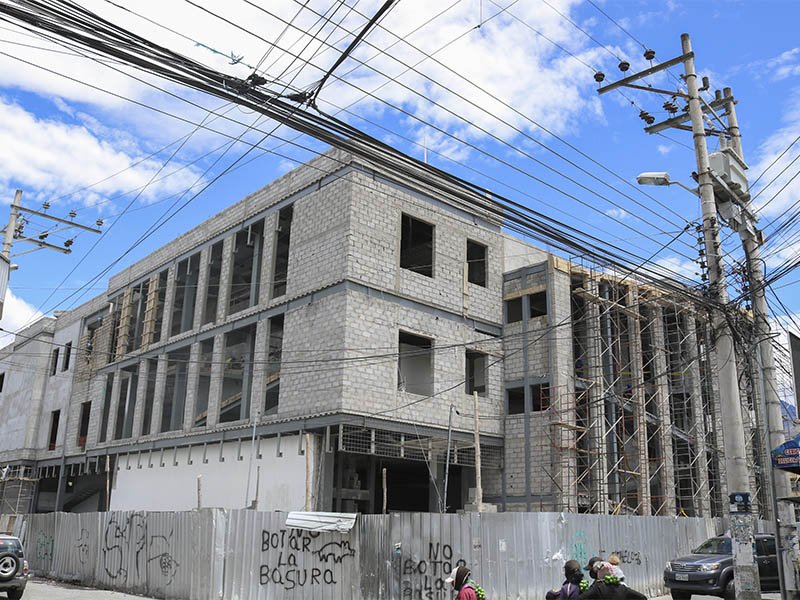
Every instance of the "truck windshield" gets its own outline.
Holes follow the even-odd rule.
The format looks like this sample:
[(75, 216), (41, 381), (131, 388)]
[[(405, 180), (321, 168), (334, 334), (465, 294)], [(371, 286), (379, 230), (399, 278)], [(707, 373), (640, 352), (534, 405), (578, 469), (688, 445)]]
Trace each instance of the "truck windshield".
[(713, 554), (718, 555), (731, 554), (732, 552), (731, 542), (730, 538), (719, 537), (709, 539), (702, 543), (694, 552), (698, 554)]

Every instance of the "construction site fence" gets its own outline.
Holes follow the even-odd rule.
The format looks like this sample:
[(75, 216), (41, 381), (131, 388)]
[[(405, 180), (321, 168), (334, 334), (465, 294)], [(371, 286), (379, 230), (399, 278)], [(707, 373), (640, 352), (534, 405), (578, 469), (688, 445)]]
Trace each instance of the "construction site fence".
[(720, 523), (710, 518), (618, 516), (563, 513), (503, 513), (358, 515), (353, 528), (346, 533), (316, 532), (286, 528), (287, 513), (244, 510), (204, 509), (188, 512), (51, 513), (20, 516), (14, 524), (15, 533), (22, 538), (31, 570), (37, 575), (156, 598), (189, 600), (354, 599), (445, 600), (453, 596), (444, 580), (455, 565), (467, 564), (489, 599), (542, 600), (547, 590), (561, 586), (564, 561), (575, 558), (584, 566), (591, 556), (619, 555), (627, 584), (651, 597), (665, 594), (662, 576), (666, 561), (689, 552), (703, 540), (720, 532)]

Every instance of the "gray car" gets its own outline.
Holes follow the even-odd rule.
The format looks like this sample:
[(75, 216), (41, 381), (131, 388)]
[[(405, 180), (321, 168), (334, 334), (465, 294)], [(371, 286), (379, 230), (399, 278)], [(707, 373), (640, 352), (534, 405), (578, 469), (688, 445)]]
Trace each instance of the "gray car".
[[(664, 573), (664, 581), (674, 600), (689, 600), (692, 594), (713, 595), (733, 599), (735, 596), (733, 578), (733, 560), (731, 538), (722, 536), (708, 539), (704, 542), (689, 555), (673, 559), (667, 563)], [(771, 591), (779, 589), (775, 537), (771, 534), (755, 534), (754, 557), (758, 567), (762, 591)]]
[(23, 547), (19, 538), (10, 535), (0, 534), (0, 592), (5, 592), (9, 600), (18, 600), (22, 598), (29, 576), (29, 566), (24, 557)]

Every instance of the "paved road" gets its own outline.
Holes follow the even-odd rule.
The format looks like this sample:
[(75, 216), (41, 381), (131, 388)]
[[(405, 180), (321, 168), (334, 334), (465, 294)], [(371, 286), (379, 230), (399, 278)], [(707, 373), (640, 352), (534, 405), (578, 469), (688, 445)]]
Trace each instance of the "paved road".
[(142, 597), (129, 595), (117, 592), (102, 590), (97, 590), (80, 586), (76, 586), (45, 580), (36, 579), (29, 582), (22, 600), (144, 600), (148, 600)]

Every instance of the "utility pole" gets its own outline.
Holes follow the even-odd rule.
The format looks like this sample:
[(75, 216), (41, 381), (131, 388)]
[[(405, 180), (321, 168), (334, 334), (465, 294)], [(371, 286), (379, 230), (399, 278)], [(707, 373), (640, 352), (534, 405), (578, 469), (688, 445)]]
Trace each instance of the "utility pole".
[(447, 502), (449, 479), (450, 455), (452, 436), (452, 422), (454, 407), (452, 403), (449, 408), (448, 429), (448, 433), (445, 460), (445, 469), (443, 497), (441, 504), (440, 511), (442, 513), (447, 513)]
[(474, 429), (475, 458), (476, 486), (476, 503), (478, 512), (483, 512), (482, 478), (481, 473), (481, 459), (480, 436), (478, 408), (478, 392), (473, 390), (473, 407)]
[[(649, 126), (644, 130), (651, 133), (674, 127), (692, 132), (696, 157), (698, 188), (702, 211), (704, 243), (707, 257), (711, 298), (720, 306), (712, 311), (712, 325), (715, 335), (720, 402), (725, 450), (726, 477), (731, 498), (730, 525), (734, 557), (734, 582), (737, 600), (757, 600), (761, 597), (758, 570), (753, 558), (754, 525), (752, 516), (749, 511), (750, 491), (744, 430), (733, 339), (723, 308), (729, 301), (723, 266), (716, 201), (706, 139), (706, 135), (720, 132), (712, 130), (707, 132), (704, 122), (704, 114), (708, 112), (716, 115), (715, 110), (725, 104), (721, 100), (702, 104), (689, 34), (682, 34), (682, 55), (598, 89), (600, 95), (624, 86), (686, 100), (688, 105), (685, 112), (653, 126), (654, 119), (646, 112), (641, 115)], [(634, 82), (678, 64), (683, 64), (686, 93), (636, 85)], [(673, 114), (679, 112), (674, 102), (666, 101), (664, 107)], [(685, 125), (686, 121), (691, 121), (691, 128)], [(704, 80), (703, 90), (708, 87)]]
[[(742, 241), (749, 273), (754, 331), (761, 373), (762, 419), (766, 421), (767, 435), (765, 439), (767, 461), (771, 450), (785, 442), (785, 437), (780, 400), (777, 393), (777, 379), (765, 286), (764, 265), (760, 249), (763, 240), (755, 225), (751, 207), (751, 198), (745, 182), (737, 196), (741, 211), (744, 215), (745, 225), (736, 228)], [(796, 582), (791, 581), (792, 585), (787, 586), (787, 575), (794, 573), (794, 565), (788, 549), (796, 546), (797, 534), (791, 507), (779, 499), (791, 497), (792, 493), (788, 472), (773, 468), (771, 464), (765, 464), (764, 468), (771, 483), (772, 509), (776, 525), (776, 548), (782, 596), (783, 600), (788, 599), (787, 588), (792, 588), (792, 596), (797, 597)], [(741, 162), (741, 166), (746, 170), (734, 99), (730, 88), (724, 88), (723, 94), (732, 148)]]
[[(3, 246), (0, 252), (0, 317), (1, 317), (6, 294), (10, 271), (17, 268), (11, 264), (11, 252), (15, 240), (32, 244), (37, 247), (15, 254), (18, 256), (43, 249), (48, 249), (70, 255), (73, 242), (71, 238), (65, 241), (63, 247), (54, 245), (44, 241), (50, 234), (72, 228), (76, 228), (94, 233), (102, 233), (99, 229), (77, 223), (72, 220), (63, 219), (47, 213), (21, 206), (22, 191), (18, 189), (11, 205), (8, 223), (5, 228)], [(57, 224), (38, 234), (37, 238), (31, 238), (23, 235), (25, 220), (24, 213), (32, 214), (53, 222)], [(73, 210), (69, 216), (73, 218), (77, 215)], [(97, 220), (98, 227), (102, 225), (102, 220)]]

